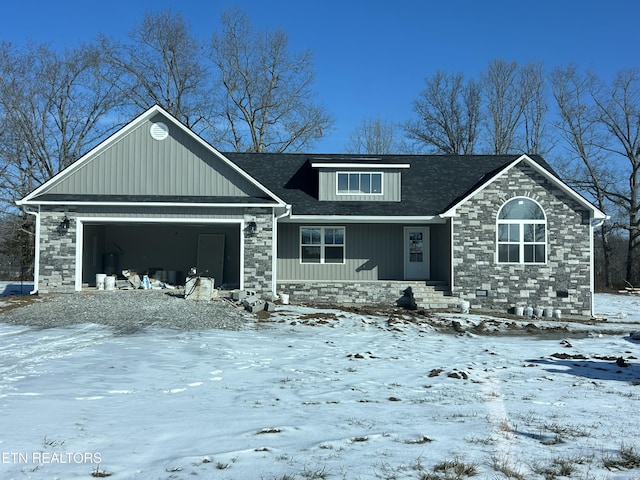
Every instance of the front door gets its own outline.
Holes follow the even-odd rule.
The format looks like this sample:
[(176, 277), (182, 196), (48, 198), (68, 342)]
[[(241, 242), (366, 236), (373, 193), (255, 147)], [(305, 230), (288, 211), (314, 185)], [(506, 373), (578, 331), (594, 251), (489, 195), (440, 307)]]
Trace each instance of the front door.
[(405, 264), (404, 271), (405, 279), (410, 280), (429, 280), (430, 272), (429, 258), (430, 254), (429, 241), (429, 227), (405, 227), (404, 232), (404, 252)]

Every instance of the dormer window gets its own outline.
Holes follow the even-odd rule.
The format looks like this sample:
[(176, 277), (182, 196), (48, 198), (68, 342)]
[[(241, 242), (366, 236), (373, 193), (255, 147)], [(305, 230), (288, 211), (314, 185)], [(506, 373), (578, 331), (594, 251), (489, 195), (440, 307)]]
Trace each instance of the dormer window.
[(382, 186), (383, 184), (381, 172), (336, 172), (337, 178), (337, 195), (382, 195)]

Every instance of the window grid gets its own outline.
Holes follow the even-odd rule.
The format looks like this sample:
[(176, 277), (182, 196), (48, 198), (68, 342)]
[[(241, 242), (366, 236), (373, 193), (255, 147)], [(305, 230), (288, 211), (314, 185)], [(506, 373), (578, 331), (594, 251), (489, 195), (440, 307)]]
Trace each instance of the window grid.
[(300, 227), (300, 259), (301, 263), (310, 264), (345, 264), (345, 227)]
[(529, 199), (516, 198), (505, 203), (498, 216), (497, 229), (497, 263), (526, 264), (545, 264), (547, 251), (546, 230), (546, 221), (544, 213), (538, 204)]
[(382, 172), (336, 172), (336, 189), (338, 195), (382, 195)]

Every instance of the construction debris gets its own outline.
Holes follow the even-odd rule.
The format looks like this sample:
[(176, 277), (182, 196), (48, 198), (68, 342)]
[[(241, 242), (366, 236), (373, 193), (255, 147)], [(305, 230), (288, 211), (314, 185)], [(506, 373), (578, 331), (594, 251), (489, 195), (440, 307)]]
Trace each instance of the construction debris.
[(189, 277), (185, 285), (184, 295), (185, 299), (200, 301), (209, 301), (218, 297), (219, 292), (214, 286), (215, 282), (213, 278), (207, 277), (196, 276), (194, 277)]
[(623, 293), (640, 295), (640, 287), (634, 287), (632, 284), (625, 280), (625, 283), (628, 285), (622, 290), (618, 290), (618, 293)]
[(273, 312), (276, 310), (276, 304), (257, 295), (255, 291), (241, 290), (235, 290), (230, 293), (230, 301), (237, 306), (243, 308), (251, 313), (257, 313), (262, 311)]

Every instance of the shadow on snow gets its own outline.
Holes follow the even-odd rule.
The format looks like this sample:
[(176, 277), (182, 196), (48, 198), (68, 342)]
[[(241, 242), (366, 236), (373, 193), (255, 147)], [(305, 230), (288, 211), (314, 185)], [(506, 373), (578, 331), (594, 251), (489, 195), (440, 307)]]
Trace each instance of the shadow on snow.
[(640, 365), (627, 363), (627, 366), (620, 366), (614, 361), (590, 360), (562, 359), (539, 359), (530, 361), (533, 363), (547, 365), (546, 371), (556, 374), (568, 374), (596, 380), (608, 380), (629, 382), (640, 381)]

